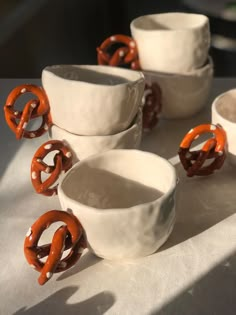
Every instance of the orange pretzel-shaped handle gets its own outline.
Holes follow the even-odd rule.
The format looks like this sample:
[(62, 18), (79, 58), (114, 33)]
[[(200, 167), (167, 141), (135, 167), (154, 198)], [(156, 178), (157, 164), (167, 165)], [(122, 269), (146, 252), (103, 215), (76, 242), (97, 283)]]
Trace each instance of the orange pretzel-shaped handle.
[[(225, 131), (220, 125), (208, 124), (202, 124), (190, 130), (185, 136), (181, 142), (178, 154), (179, 154), (180, 160), (184, 168), (187, 172), (187, 176), (191, 177), (195, 175), (201, 176), (208, 175), (212, 174), (216, 169), (220, 169), (224, 162), (226, 157), (225, 148), (227, 140)], [(215, 136), (207, 140), (203, 146), (201, 150), (193, 151), (189, 151), (191, 145), (194, 140), (198, 139), (200, 135), (205, 133), (211, 133)], [(202, 166), (207, 159), (214, 159), (211, 163), (206, 166)]]
[(143, 127), (144, 131), (149, 131), (153, 129), (155, 127), (159, 120), (159, 116), (161, 112), (162, 106), (162, 92), (160, 87), (157, 82), (153, 82), (155, 83), (146, 83), (143, 98), (143, 104), (145, 104), (143, 108)]
[[(37, 193), (42, 194), (46, 196), (51, 196), (57, 194), (57, 186), (55, 184), (59, 177), (62, 171), (66, 172), (68, 170), (72, 167), (72, 154), (70, 150), (62, 141), (56, 140), (50, 140), (39, 147), (37, 151), (36, 151), (32, 160), (31, 167), (31, 180), (34, 187)], [(47, 165), (43, 160), (48, 154), (53, 151), (59, 151), (54, 158), (54, 165), (52, 166)], [(41, 172), (43, 172), (50, 175), (44, 182), (42, 181)]]
[[(72, 214), (62, 211), (56, 210), (52, 210), (47, 212), (37, 219), (27, 232), (24, 244), (24, 252), (26, 259), (30, 265), (32, 267), (40, 273), (38, 280), (40, 286), (44, 284), (52, 277), (53, 273), (61, 272), (68, 269), (74, 265), (82, 255), (83, 250), (87, 247), (83, 233), (83, 229), (77, 218)], [(38, 246), (39, 239), (44, 231), (53, 223), (63, 221), (66, 224), (58, 228), (53, 237), (52, 242), (53, 243), (40, 246)], [(70, 251), (66, 257), (61, 260), (64, 250), (67, 250), (70, 249)], [(48, 255), (45, 263), (40, 260)]]
[[(138, 56), (138, 52), (136, 43), (131, 37), (124, 35), (118, 34), (108, 37), (97, 49), (97, 54), (98, 64), (101, 65), (119, 66), (122, 65), (130, 65), (131, 69), (135, 70), (139, 70), (140, 66)], [(113, 54), (109, 52), (111, 48), (114, 44), (123, 44), (124, 46), (117, 49), (115, 51)]]
[[(42, 88), (35, 85), (29, 84), (23, 84), (13, 89), (8, 96), (4, 107), (5, 117), (7, 123), (10, 128), (15, 134), (17, 139), (21, 139), (23, 137), (28, 138), (32, 138), (39, 137), (48, 130), (48, 128), (51, 123), (50, 111), (49, 104), (47, 96), (45, 92)], [(22, 112), (15, 110), (14, 105), (16, 101), (19, 97), (27, 92), (32, 93), (37, 96), (37, 99), (34, 99), (27, 102)], [(27, 124), (29, 123), (30, 119), (34, 119), (39, 117), (42, 116), (42, 122), (40, 126), (37, 130), (31, 131), (26, 131)]]

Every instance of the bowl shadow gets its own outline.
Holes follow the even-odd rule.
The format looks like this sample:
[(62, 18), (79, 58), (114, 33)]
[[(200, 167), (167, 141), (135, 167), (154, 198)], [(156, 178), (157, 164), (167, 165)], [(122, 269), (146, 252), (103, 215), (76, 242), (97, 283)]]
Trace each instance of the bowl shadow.
[(181, 164), (176, 165), (176, 169), (179, 176), (179, 186), (177, 190), (176, 203), (176, 221), (172, 233), (167, 241), (158, 251), (162, 251), (168, 248), (176, 245), (188, 239), (201, 233), (225, 219), (235, 213), (236, 196), (235, 191), (236, 186), (235, 182), (236, 174), (236, 170), (226, 159), (226, 161), (222, 168), (209, 176), (203, 177), (196, 177), (188, 178)]
[(68, 314), (66, 315), (83, 314), (91, 314), (98, 315), (106, 313), (108, 309), (112, 307), (115, 302), (115, 297), (112, 293), (108, 291), (104, 291), (97, 294), (87, 299), (77, 303), (73, 304), (67, 304), (67, 300), (73, 295), (77, 293), (78, 288), (74, 286), (66, 287), (57, 291), (39, 303), (29, 308), (23, 307), (13, 314), (16, 315), (20, 315), (55, 314), (61, 315)]

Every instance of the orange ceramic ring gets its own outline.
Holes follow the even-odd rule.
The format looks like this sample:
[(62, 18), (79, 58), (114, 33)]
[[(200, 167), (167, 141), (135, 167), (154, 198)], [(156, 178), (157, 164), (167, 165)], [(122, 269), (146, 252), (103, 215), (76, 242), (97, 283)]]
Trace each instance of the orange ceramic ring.
[[(178, 153), (182, 164), (188, 176), (200, 175), (199, 176), (212, 174), (216, 169), (220, 169), (224, 162), (226, 156), (225, 154), (226, 138), (226, 134), (223, 128), (219, 125), (208, 124), (204, 124), (196, 127), (190, 130), (185, 136), (180, 144), (180, 148)], [(193, 141), (197, 139), (200, 135), (206, 133), (211, 133), (215, 136), (207, 140), (201, 150), (195, 151), (189, 151), (191, 145)], [(206, 166), (202, 166), (207, 159), (213, 159), (212, 163)]]
[[(130, 67), (135, 70), (139, 70), (140, 66), (138, 58), (138, 52), (136, 43), (131, 37), (119, 34), (108, 37), (97, 49), (97, 52), (98, 64), (101, 65), (120, 66), (118, 65), (130, 64)], [(117, 49), (113, 54), (109, 54), (108, 52), (110, 49), (114, 44), (124, 44), (125, 46)]]
[[(226, 134), (224, 130), (221, 126), (212, 124), (202, 124), (190, 130), (186, 135), (182, 141), (180, 145), (181, 148), (189, 148), (194, 140), (196, 140), (201, 134), (208, 133), (213, 133), (215, 137), (217, 144), (216, 148), (215, 149), (216, 152), (220, 152), (224, 150), (226, 142)], [(207, 146), (206, 148), (205, 150), (207, 150)], [(204, 152), (204, 148), (202, 149)]]
[[(16, 134), (16, 138), (19, 139), (23, 137), (27, 138), (31, 138), (38, 137), (48, 130), (48, 127), (51, 123), (51, 118), (49, 112), (49, 103), (46, 94), (43, 89), (35, 85), (27, 84), (23, 84), (13, 89), (8, 96), (6, 103), (4, 107), (5, 117), (7, 123), (11, 130)], [(15, 110), (14, 105), (18, 97), (28, 92), (36, 95), (38, 99), (34, 99), (27, 102), (22, 112)], [(26, 127), (30, 119), (34, 119), (39, 117), (42, 116), (42, 121), (41, 125), (37, 130), (33, 131), (27, 131)], [(19, 119), (19, 123), (17, 122)]]
[[(24, 244), (24, 253), (28, 262), (33, 268), (41, 273), (38, 279), (39, 284), (43, 285), (51, 278), (53, 274), (68, 269), (76, 263), (82, 254), (83, 251), (86, 246), (83, 234), (83, 230), (81, 225), (77, 218), (72, 214), (62, 211), (56, 210), (52, 210), (47, 212), (37, 219), (36, 221), (27, 232)], [(40, 238), (44, 230), (45, 230), (53, 223), (63, 221), (66, 225), (61, 226), (55, 233), (51, 244), (40, 246), (38, 244)], [(44, 263), (39, 259), (44, 257), (43, 252), (45, 255), (45, 248), (47, 248), (47, 261)], [(62, 255), (64, 250), (70, 248), (69, 254), (61, 260)]]
[[(35, 153), (31, 165), (31, 180), (36, 192), (42, 194), (46, 196), (51, 196), (57, 193), (57, 185), (52, 187), (56, 182), (59, 176), (62, 171), (66, 172), (67, 170), (71, 168), (72, 164), (72, 154), (70, 150), (62, 141), (54, 140), (50, 140), (39, 147), (39, 149)], [(59, 151), (54, 158), (54, 165), (52, 166), (47, 165), (43, 160), (48, 154), (53, 151)], [(51, 175), (42, 183), (41, 172), (46, 173)]]

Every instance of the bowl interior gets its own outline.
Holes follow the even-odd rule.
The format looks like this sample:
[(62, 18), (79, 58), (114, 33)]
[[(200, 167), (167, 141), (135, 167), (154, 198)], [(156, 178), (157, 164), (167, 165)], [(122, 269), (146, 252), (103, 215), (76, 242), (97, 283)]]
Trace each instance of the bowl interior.
[(61, 184), (61, 189), (66, 196), (82, 204), (99, 209), (127, 208), (159, 199), (166, 193), (174, 187), (176, 181), (174, 168), (168, 161), (154, 154), (149, 153), (137, 150), (112, 150), (105, 153), (91, 157), (76, 164), (67, 174)]
[(46, 67), (43, 71), (42, 76), (44, 80), (46, 74), (51, 74), (62, 79), (82, 82), (101, 85), (112, 86), (123, 84), (136, 81), (142, 78), (141, 73), (129, 70), (113, 67), (94, 65), (95, 66), (85, 65), (57, 65)]
[(139, 17), (132, 22), (133, 27), (142, 30), (186, 30), (191, 29), (198, 28), (204, 25), (207, 21), (207, 17), (203, 15), (199, 14), (180, 13), (176, 12), (177, 13), (169, 13), (157, 14), (147, 15)]
[(224, 94), (216, 101), (215, 106), (217, 113), (227, 120), (231, 122), (236, 123), (236, 88), (235, 90), (231, 90)]

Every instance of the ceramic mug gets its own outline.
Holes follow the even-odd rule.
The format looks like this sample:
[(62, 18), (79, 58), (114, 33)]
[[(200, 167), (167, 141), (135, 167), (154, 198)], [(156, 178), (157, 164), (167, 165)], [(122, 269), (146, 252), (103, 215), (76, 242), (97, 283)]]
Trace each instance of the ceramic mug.
[(204, 65), (207, 59), (210, 45), (210, 39), (209, 20), (207, 16), (199, 14), (195, 14), (175, 12), (163, 13), (141, 16), (133, 20), (130, 25), (131, 33), (133, 38), (137, 44), (140, 64), (142, 69), (145, 70), (155, 71), (169, 73), (176, 73), (180, 74), (200, 68)]
[[(97, 59), (99, 65), (107, 65), (116, 67), (125, 65), (134, 70), (142, 70), (145, 74), (147, 84), (145, 88), (144, 95), (153, 94), (150, 98), (144, 97), (144, 110), (143, 114), (144, 128), (151, 129), (156, 125), (161, 112), (163, 118), (188, 118), (196, 114), (206, 103), (210, 88), (213, 75), (213, 64), (209, 54), (210, 39), (209, 21), (206, 16), (199, 14), (173, 12), (171, 13), (165, 13), (141, 16), (133, 20), (130, 25), (131, 31), (133, 37), (119, 34), (113, 35), (103, 41), (101, 45), (97, 48)], [(154, 88), (154, 84), (158, 84), (161, 89)], [(115, 45), (119, 47), (114, 49)], [(150, 117), (154, 117), (153, 121)]]
[[(8, 95), (4, 108), (6, 122), (10, 128), (16, 135), (16, 139), (27, 138), (32, 139), (40, 136), (48, 131), (49, 127), (53, 124), (72, 133), (80, 135), (94, 135), (99, 136), (116, 134), (125, 130), (130, 127), (142, 103), (145, 83), (143, 73), (139, 71), (132, 71), (127, 69), (113, 68), (107, 66), (89, 65), (59, 65), (45, 68), (42, 73), (42, 79), (43, 87), (32, 84), (23, 84), (15, 87)], [(22, 111), (15, 106), (19, 98), (28, 93), (35, 96), (25, 103)], [(27, 126), (30, 120), (34, 120), (41, 117), (41, 125), (33, 130), (28, 130)]]
[[(24, 248), (25, 256), (30, 266), (40, 272), (38, 282), (42, 285), (48, 281), (55, 272), (61, 272), (73, 266), (81, 256), (83, 251), (86, 247), (97, 256), (105, 259), (128, 261), (152, 254), (165, 243), (172, 231), (175, 221), (175, 199), (177, 182), (176, 171), (173, 165), (167, 160), (152, 153), (136, 150), (123, 150), (116, 149), (91, 156), (77, 163), (59, 179), (58, 195), (61, 206), (65, 211), (57, 210), (50, 210), (39, 217), (29, 229), (25, 237)], [(49, 228), (52, 223), (65, 222), (54, 233), (51, 244), (39, 245), (40, 238), (44, 230)], [(64, 250), (69, 250), (68, 255), (62, 257)], [(44, 262), (40, 259), (47, 257)], [(66, 156), (69, 151), (64, 151)]]
[(216, 124), (220, 124), (224, 129), (227, 135), (227, 145), (226, 149), (227, 155), (227, 160), (229, 160), (232, 165), (236, 165), (236, 143), (235, 138), (236, 140), (236, 89), (232, 89), (221, 94), (213, 101), (212, 108), (212, 123)]
[(154, 253), (168, 238), (173, 228), (175, 220), (175, 195), (177, 178), (175, 168), (165, 159), (152, 153), (136, 150), (122, 150), (118, 149), (92, 156), (77, 163), (64, 175), (59, 184), (58, 195), (62, 209), (72, 212), (79, 220), (82, 225), (86, 235), (88, 248), (97, 256), (112, 260), (131, 259), (145, 256)]
[[(113, 35), (106, 39), (97, 49), (98, 64), (116, 66), (126, 64), (135, 70), (142, 69), (142, 70), (178, 74), (187, 73), (200, 68), (207, 62), (210, 44), (210, 38), (209, 21), (207, 16), (199, 14), (181, 13), (175, 11), (170, 13), (164, 13), (141, 16), (131, 21), (130, 27), (132, 38), (121, 34)], [(115, 44), (119, 44), (123, 46), (115, 50), (111, 50), (111, 46)]]
[(145, 82), (142, 72), (96, 65), (57, 65), (46, 67), (42, 72), (42, 84), (48, 97), (50, 104), (50, 110), (53, 123), (61, 128), (78, 135), (97, 136), (112, 135), (125, 130), (129, 127), (137, 114), (143, 95)]
[(68, 145), (73, 153), (73, 162), (86, 158), (91, 155), (103, 152), (108, 150), (115, 149), (135, 149), (139, 148), (141, 142), (142, 136), (142, 108), (140, 107), (137, 115), (129, 128), (121, 132), (112, 135), (100, 136), (84, 136), (72, 134), (65, 130), (53, 124), (49, 129), (49, 138), (52, 140), (58, 140), (62, 141)]

